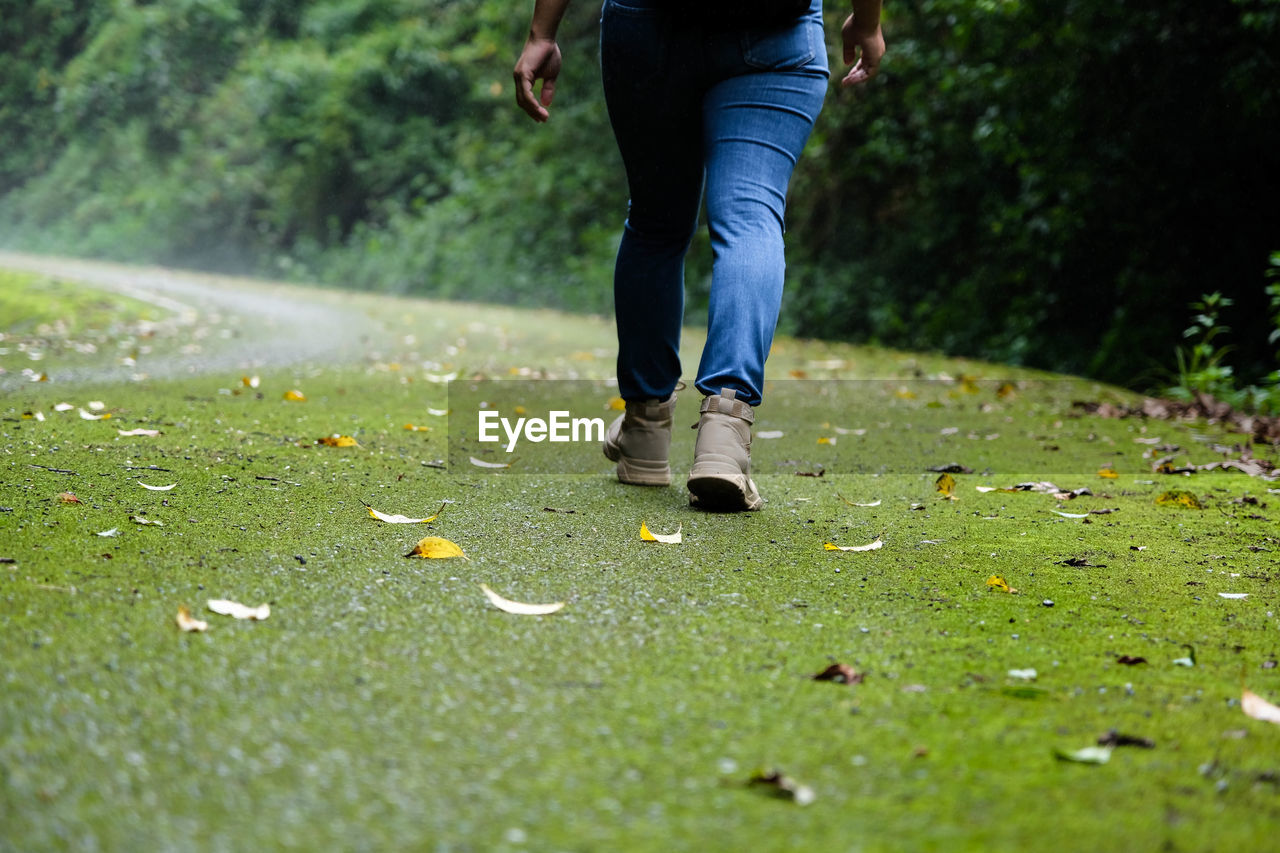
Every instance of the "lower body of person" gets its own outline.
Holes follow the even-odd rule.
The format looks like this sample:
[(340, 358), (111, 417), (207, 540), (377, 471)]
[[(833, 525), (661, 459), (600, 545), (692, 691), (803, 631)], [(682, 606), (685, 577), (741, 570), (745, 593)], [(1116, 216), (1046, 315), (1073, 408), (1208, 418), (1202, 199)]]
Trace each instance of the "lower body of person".
[(763, 394), (764, 368), (778, 319), (785, 271), (783, 234), (787, 185), (821, 108), (829, 76), (820, 0), (813, 0), (805, 15), (781, 23), (744, 26), (730, 12), (721, 20), (706, 20), (689, 11), (700, 4), (657, 0), (605, 0), (601, 18), (601, 60), (606, 106), (628, 177), (630, 204), (615, 267), (614, 290), (619, 349), (616, 374), (626, 410), (608, 430), (603, 451), (616, 463), (620, 481), (641, 485), (669, 485), (671, 477), (668, 456), (676, 390), (681, 374), (679, 347), (684, 305), (684, 262), (704, 199), (713, 257), (707, 336), (694, 385), (703, 394), (694, 461), (688, 480), (691, 504), (712, 511), (756, 510), (764, 503), (750, 475), (750, 428)]

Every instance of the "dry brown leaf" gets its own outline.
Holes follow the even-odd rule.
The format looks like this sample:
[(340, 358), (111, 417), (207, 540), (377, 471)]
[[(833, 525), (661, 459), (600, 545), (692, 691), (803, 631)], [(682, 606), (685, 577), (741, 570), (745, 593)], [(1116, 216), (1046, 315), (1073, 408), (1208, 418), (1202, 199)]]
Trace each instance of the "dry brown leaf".
[(178, 610), (175, 621), (179, 629), (184, 632), (203, 632), (207, 630), (208, 626), (207, 622), (194, 618), (186, 605), (181, 605)]
[(456, 544), (446, 539), (439, 537), (425, 537), (419, 541), (409, 553), (404, 556), (409, 557), (418, 557), (430, 559), (439, 559), (457, 557), (465, 557), (463, 550)]
[(499, 609), (505, 612), (518, 615), (546, 615), (557, 612), (565, 606), (565, 602), (558, 602), (543, 604), (532, 604), (512, 601), (499, 595), (485, 584), (480, 584), (482, 590), (490, 602)]
[(229, 616), (235, 619), (242, 620), (262, 621), (270, 616), (270, 603), (265, 603), (257, 607), (250, 607), (231, 600), (208, 600), (206, 606), (210, 611), (220, 615)]
[(58, 498), (61, 503), (68, 504), (81, 504), (84, 502), (73, 493), (69, 492), (63, 492), (58, 495)]
[(682, 540), (681, 532), (682, 524), (678, 525), (677, 531), (671, 534), (654, 534), (648, 529), (646, 524), (642, 521), (639, 535), (641, 540), (661, 543), (666, 544), (680, 544)]
[(859, 673), (851, 665), (840, 663), (833, 663), (821, 672), (812, 676), (812, 680), (821, 681), (832, 681), (849, 685), (861, 684), (865, 677), (863, 673)]

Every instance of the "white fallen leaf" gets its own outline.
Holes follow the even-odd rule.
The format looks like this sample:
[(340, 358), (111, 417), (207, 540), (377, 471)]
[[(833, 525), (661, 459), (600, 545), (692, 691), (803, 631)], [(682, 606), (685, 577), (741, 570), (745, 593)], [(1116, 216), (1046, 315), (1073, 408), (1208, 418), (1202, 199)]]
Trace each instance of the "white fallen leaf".
[(565, 602), (557, 602), (545, 604), (531, 604), (512, 601), (504, 598), (496, 593), (485, 584), (480, 584), (482, 590), (490, 602), (496, 607), (505, 612), (520, 615), (545, 615), (557, 612), (565, 606)]
[(402, 515), (398, 515), (386, 514), (379, 511), (366, 504), (366, 507), (371, 517), (387, 523), (400, 524), (429, 523), (435, 520), (443, 510), (447, 501), (442, 503), (439, 510), (431, 516), (423, 518), (412, 518)]
[(177, 484), (177, 483), (161, 486), (150, 485), (139, 481), (138, 484), (144, 488), (153, 491), (168, 491), (173, 489)]
[(839, 546), (832, 543), (824, 543), (824, 549), (830, 551), (857, 552), (863, 552), (881, 549), (883, 545), (882, 539), (878, 539), (866, 545), (858, 546)]
[(1148, 445), (1157, 445), (1161, 443), (1161, 438), (1157, 437), (1135, 437), (1133, 442)]
[(1229, 593), (1221, 592), (1217, 594), (1224, 599), (1244, 599), (1248, 597), (1248, 593)]
[(1029, 681), (1036, 680), (1038, 676), (1037, 670), (1033, 668), (1025, 669), (1012, 669), (1007, 672), (1008, 676), (1012, 678)]
[(494, 469), (509, 468), (511, 463), (499, 463), (484, 461), (473, 456), (468, 458), (471, 464), (477, 467)]
[(150, 520), (140, 516), (131, 516), (130, 520), (142, 525), (164, 526), (162, 522), (157, 520)]
[(647, 528), (647, 524), (643, 520), (639, 535), (641, 540), (661, 543), (666, 544), (681, 544), (682, 540), (681, 532), (682, 524), (678, 524), (677, 531), (671, 534), (654, 534)]
[(95, 533), (96, 536), (106, 538), (119, 536), (120, 532), (118, 528), (113, 528), (111, 529)]
[(850, 435), (861, 436), (866, 434), (867, 430), (864, 428), (851, 429), (834, 426), (831, 428), (839, 435)]
[(1056, 757), (1060, 760), (1079, 763), (1094, 764), (1106, 764), (1111, 757), (1112, 747), (1091, 746), (1070, 752), (1055, 750)]
[(458, 373), (456, 371), (445, 374), (424, 374), (424, 379), (429, 382), (437, 384), (445, 384), (457, 378)]
[(761, 439), (776, 439), (784, 437), (784, 431), (780, 430), (764, 430), (756, 433), (755, 436)]
[(260, 621), (267, 619), (271, 614), (269, 603), (265, 603), (255, 608), (247, 606), (231, 600), (207, 600), (207, 607), (210, 611), (220, 615), (230, 616), (234, 619)]
[(118, 434), (123, 437), (143, 436), (150, 437), (154, 437), (160, 435), (160, 431), (155, 429), (138, 428), (129, 430), (118, 429)]
[(1052, 512), (1065, 518), (1087, 518), (1089, 514), (1085, 513), (1081, 514), (1077, 513), (1069, 513), (1057, 510), (1049, 510)]
[(428, 407), (427, 411), (429, 415), (440, 417), (448, 415), (448, 409), (439, 409)]
[(86, 406), (92, 411), (101, 411), (105, 408), (105, 404), (101, 401), (90, 401)]
[(194, 618), (186, 606), (182, 604), (179, 608), (175, 621), (180, 630), (184, 632), (203, 632), (207, 630), (208, 626), (207, 622)]
[(878, 499), (872, 502), (862, 503), (853, 503), (850, 505), (857, 507), (868, 508), (877, 507), (881, 505), (882, 501)]
[(76, 407), (74, 405), (66, 402), (62, 402), (57, 404), (53, 407), (55, 411), (60, 412), (68, 411)]
[(93, 414), (82, 408), (78, 410), (81, 418), (85, 420), (99, 420), (110, 417), (109, 413), (105, 414)]
[(1257, 695), (1245, 688), (1242, 693), (1241, 707), (1245, 714), (1255, 719), (1280, 725), (1280, 708)]
[(981, 493), (985, 493), (998, 490), (997, 487), (985, 486), (976, 486), (975, 489)]

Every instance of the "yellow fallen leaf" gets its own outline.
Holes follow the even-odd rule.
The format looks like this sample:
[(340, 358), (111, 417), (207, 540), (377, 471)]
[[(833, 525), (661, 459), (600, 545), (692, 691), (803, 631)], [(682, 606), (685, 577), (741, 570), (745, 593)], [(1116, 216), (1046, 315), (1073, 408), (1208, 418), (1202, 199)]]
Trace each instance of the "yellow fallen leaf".
[(626, 406), (625, 401), (619, 396), (615, 396), (610, 399), (606, 405), (606, 408), (610, 410), (620, 411), (624, 411)]
[(1188, 491), (1178, 490), (1171, 490), (1162, 493), (1154, 499), (1157, 506), (1168, 506), (1192, 509), (1202, 509), (1202, 505), (1194, 494)]
[(179, 607), (175, 620), (179, 629), (184, 632), (203, 632), (207, 630), (208, 626), (207, 622), (194, 618), (191, 614), (187, 606), (183, 605)]
[(835, 437), (822, 436), (817, 439), (817, 443), (821, 445), (835, 445), (837, 442), (837, 438)]
[(403, 428), (407, 431), (430, 431), (432, 427), (426, 426), (421, 426), (410, 423), (406, 423)]
[(300, 390), (293, 389), (286, 391), (283, 395), (283, 400), (290, 401), (303, 402), (307, 399), (303, 393)]
[(1014, 384), (1006, 381), (1001, 383), (998, 387), (996, 391), (997, 396), (1002, 399), (1012, 398), (1016, 393), (1016, 388)]
[(829, 551), (858, 552), (877, 550), (883, 547), (882, 539), (878, 539), (866, 545), (860, 546), (839, 546), (829, 542), (824, 544), (824, 549)]
[(1120, 476), (1112, 467), (1108, 466), (1097, 471), (1097, 476), (1107, 479), (1116, 479)]
[(317, 439), (316, 438), (315, 444), (323, 446), (336, 447), (357, 447), (361, 445), (351, 436), (335, 434)]
[(210, 611), (220, 615), (230, 616), (235, 619), (242, 620), (262, 621), (270, 616), (270, 606), (268, 602), (256, 607), (249, 607), (234, 601), (226, 600), (207, 600), (207, 607)]
[(967, 375), (963, 375), (957, 380), (960, 386), (960, 390), (968, 394), (974, 394), (979, 392), (979, 387), (975, 378)]
[(409, 557), (418, 557), (434, 559), (440, 558), (465, 557), (463, 550), (456, 544), (446, 539), (438, 537), (425, 537), (419, 541), (409, 553), (404, 556)]
[(168, 491), (173, 489), (178, 483), (174, 483), (163, 486), (153, 486), (139, 481), (138, 485), (139, 485), (146, 489), (153, 491)]
[(143, 436), (148, 437), (154, 437), (160, 435), (160, 430), (141, 428), (137, 428), (130, 430), (117, 429), (118, 434), (123, 437)]
[(429, 517), (421, 518), (412, 518), (402, 515), (396, 515), (386, 514), (374, 509), (370, 505), (365, 504), (370, 516), (378, 520), (389, 523), (398, 524), (429, 523), (434, 521), (444, 509), (446, 502), (442, 502), (440, 508), (436, 513)]
[(654, 534), (648, 529), (646, 524), (642, 521), (640, 532), (640, 540), (656, 542), (667, 544), (680, 544), (682, 540), (681, 532), (682, 524), (678, 525), (677, 531), (671, 534)]
[(1280, 725), (1280, 708), (1247, 689), (1243, 689), (1241, 703), (1241, 707), (1244, 713), (1250, 717), (1258, 720)]
[(987, 579), (986, 583), (988, 587), (994, 590), (1012, 594), (1018, 591), (1011, 587), (1004, 578), (998, 575), (992, 575)]
[(476, 467), (494, 469), (509, 468), (511, 463), (499, 463), (484, 461), (473, 456), (469, 458), (470, 463)]
[(943, 497), (950, 500), (955, 500), (957, 499), (954, 493), (956, 484), (955, 478), (950, 474), (944, 473), (939, 476), (935, 482), (936, 491)]
[(241, 380), (243, 385), (246, 387), (255, 389), (259, 387), (260, 379), (257, 375), (252, 376), (242, 376)]
[(896, 391), (894, 396), (900, 399), (907, 400), (911, 400), (916, 399), (917, 395), (911, 390), (905, 388), (901, 388)]
[(531, 604), (512, 601), (504, 598), (496, 593), (485, 584), (480, 584), (482, 590), (490, 602), (496, 607), (505, 612), (520, 615), (547, 615), (558, 611), (565, 606), (565, 602), (557, 602), (545, 604)]

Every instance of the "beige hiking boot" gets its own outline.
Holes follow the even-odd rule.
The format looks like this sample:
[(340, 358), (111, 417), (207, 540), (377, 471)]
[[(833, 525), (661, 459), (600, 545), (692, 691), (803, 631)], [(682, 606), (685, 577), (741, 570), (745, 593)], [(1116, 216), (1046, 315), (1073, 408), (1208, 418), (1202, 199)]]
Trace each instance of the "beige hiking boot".
[(736, 398), (736, 391), (722, 388), (720, 394), (706, 397), (702, 404), (695, 450), (695, 460), (688, 479), (691, 505), (708, 511), (719, 512), (753, 511), (762, 508), (763, 500), (750, 477), (750, 428), (755, 418), (751, 407)]
[(668, 459), (676, 397), (674, 392), (666, 401), (649, 400), (626, 402), (624, 413), (611, 424), (604, 439), (603, 452), (608, 459), (617, 462), (617, 475), (620, 482), (633, 485), (656, 486), (670, 486), (671, 474)]

